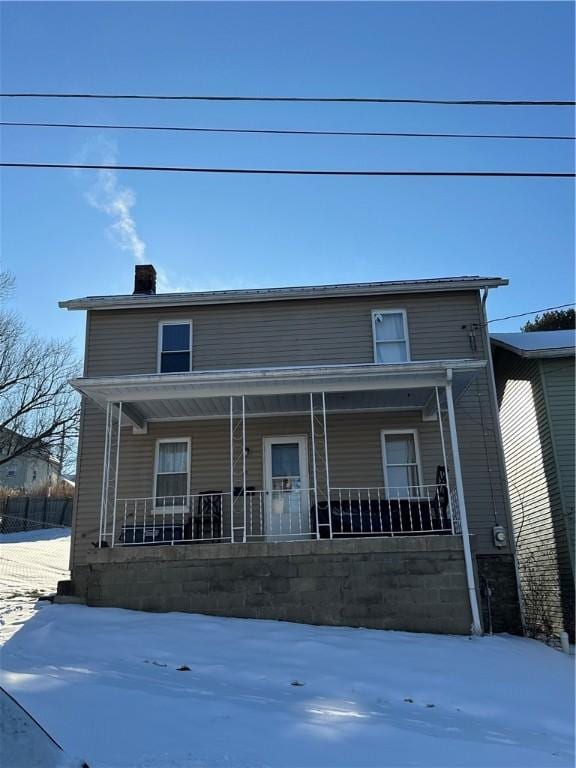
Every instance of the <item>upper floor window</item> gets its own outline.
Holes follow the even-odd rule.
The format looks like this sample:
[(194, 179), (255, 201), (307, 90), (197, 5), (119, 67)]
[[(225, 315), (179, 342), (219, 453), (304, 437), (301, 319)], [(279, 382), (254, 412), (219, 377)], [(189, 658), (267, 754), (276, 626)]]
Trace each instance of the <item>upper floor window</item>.
[(372, 315), (374, 350), (374, 362), (379, 363), (395, 363), (408, 361), (410, 357), (408, 338), (406, 311), (401, 310), (373, 310)]
[(160, 373), (187, 372), (192, 371), (192, 321), (162, 321), (159, 326), (158, 369)]

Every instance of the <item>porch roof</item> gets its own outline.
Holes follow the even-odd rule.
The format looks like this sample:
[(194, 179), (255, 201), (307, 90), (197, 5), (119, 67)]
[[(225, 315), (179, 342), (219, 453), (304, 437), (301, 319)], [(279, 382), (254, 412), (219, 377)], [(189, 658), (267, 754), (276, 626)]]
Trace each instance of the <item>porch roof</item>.
[(226, 417), (229, 412), (229, 396), (245, 395), (247, 414), (295, 413), (309, 408), (309, 393), (326, 392), (328, 410), (335, 411), (381, 409), (427, 409), (436, 386), (444, 387), (451, 375), (455, 400), (487, 362), (483, 360), (460, 360), (423, 361), (394, 364), (367, 364), (270, 368), (241, 370), (197, 371), (191, 373), (131, 375), (73, 379), (70, 383), (76, 389), (104, 409), (108, 402), (123, 402), (125, 416), (138, 427), (150, 420)]

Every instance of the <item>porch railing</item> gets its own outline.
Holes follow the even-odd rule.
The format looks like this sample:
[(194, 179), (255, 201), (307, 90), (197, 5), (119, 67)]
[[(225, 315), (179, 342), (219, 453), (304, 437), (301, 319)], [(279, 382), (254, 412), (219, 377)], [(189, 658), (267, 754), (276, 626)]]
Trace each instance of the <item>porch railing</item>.
[(456, 502), (455, 497), (449, 498), (448, 490), (445, 485), (420, 485), (393, 488), (375, 487), (356, 488), (340, 487), (331, 489), (331, 536), (336, 537), (344, 537), (352, 535), (371, 536), (392, 536), (418, 534), (455, 534)]
[(415, 487), (390, 488), (376, 487), (352, 488), (331, 488), (329, 502), (313, 489), (237, 490), (233, 493), (217, 491), (199, 492), (184, 496), (129, 498), (117, 499), (113, 517), (108, 522), (102, 540), (108, 546), (128, 546), (158, 544), (213, 543), (229, 543), (382, 536), (431, 535), (446, 535), (460, 532), (456, 493), (449, 494), (445, 485), (428, 485)]

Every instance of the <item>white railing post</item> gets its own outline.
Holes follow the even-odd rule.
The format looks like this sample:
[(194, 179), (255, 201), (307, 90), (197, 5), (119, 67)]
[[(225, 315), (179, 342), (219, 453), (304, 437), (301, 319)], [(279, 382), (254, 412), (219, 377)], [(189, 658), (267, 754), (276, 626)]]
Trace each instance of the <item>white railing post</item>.
[(448, 379), (445, 387), (452, 449), (456, 488), (458, 501), (460, 521), (462, 532), (467, 581), (472, 615), (472, 633), (481, 634), (481, 625), (478, 599), (476, 590), (470, 541), (462, 478), (457, 431), (452, 390), (452, 370), (448, 369)]
[(437, 409), (442, 451), (446, 480), (446, 488), (448, 499), (448, 505), (450, 517), (452, 533), (453, 535), (455, 533), (454, 526), (454, 518), (452, 504), (452, 497), (449, 476), (449, 471), (443, 428), (442, 414), (440, 405), (439, 390), (436, 385), (435, 390)]

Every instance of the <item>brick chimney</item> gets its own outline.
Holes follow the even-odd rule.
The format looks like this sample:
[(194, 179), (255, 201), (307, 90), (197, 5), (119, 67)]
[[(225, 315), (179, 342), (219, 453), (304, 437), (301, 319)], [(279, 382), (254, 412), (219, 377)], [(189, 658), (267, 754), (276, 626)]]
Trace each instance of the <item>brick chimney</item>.
[(156, 271), (153, 265), (150, 264), (146, 265), (135, 265), (135, 271), (134, 288), (133, 295), (149, 295), (156, 294)]

